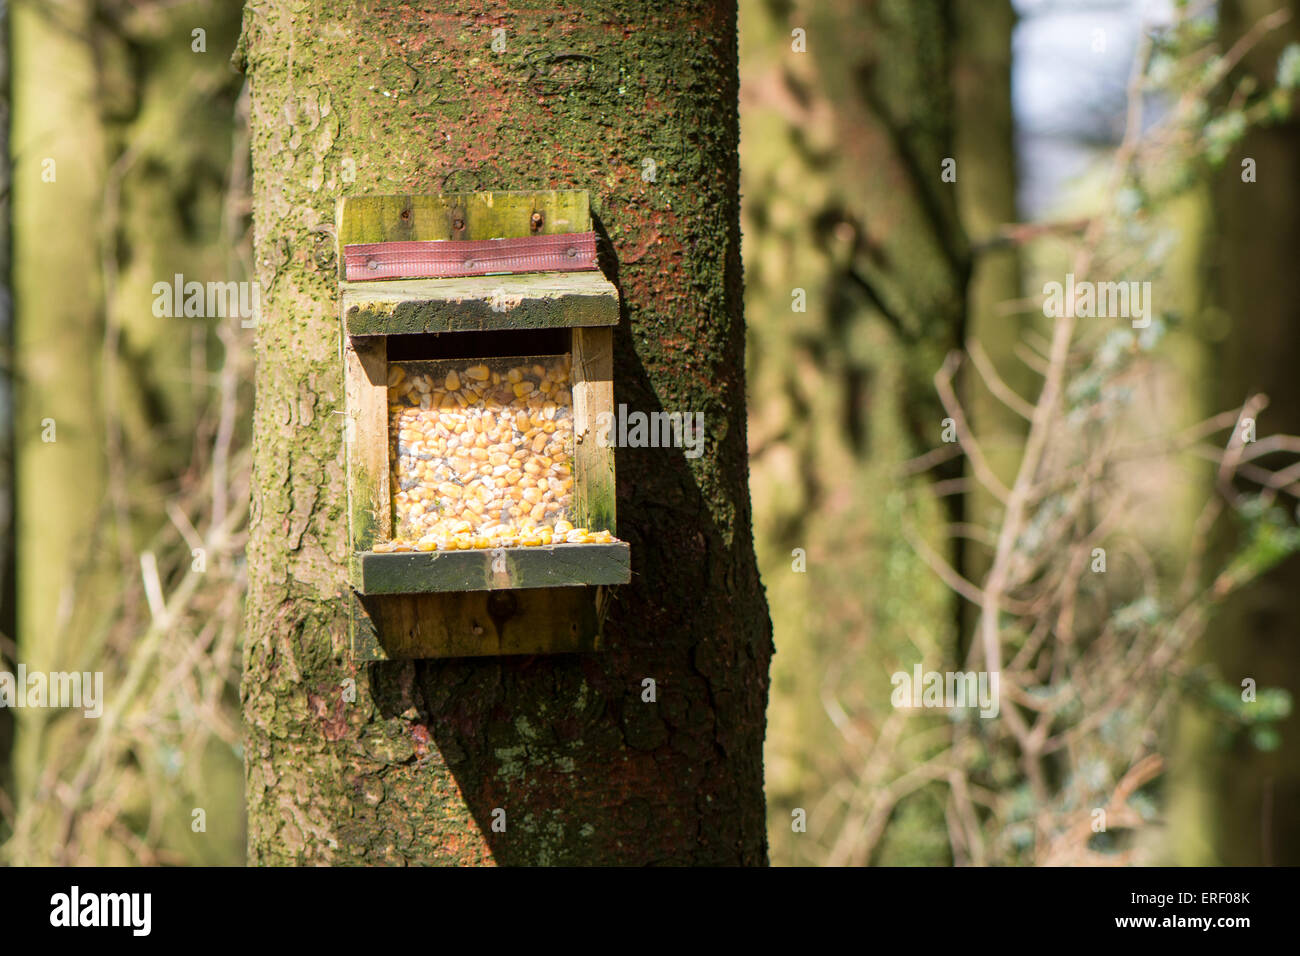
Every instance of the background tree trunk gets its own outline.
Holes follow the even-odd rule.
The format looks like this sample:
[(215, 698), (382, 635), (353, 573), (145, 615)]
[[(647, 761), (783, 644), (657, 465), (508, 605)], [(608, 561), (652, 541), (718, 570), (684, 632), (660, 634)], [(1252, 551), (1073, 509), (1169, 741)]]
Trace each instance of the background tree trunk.
[[(83, 38), (92, 34), (94, 4), (88, 0), (71, 0), (58, 6), (15, 5), (12, 12), (13, 153), (17, 157), (12, 213), (16, 351), (23, 356), (23, 377), (17, 388), (15, 423), (16, 462), (15, 525), (22, 561), (17, 580), (18, 654), (30, 671), (74, 670), (86, 663), (69, 634), (93, 632), (94, 609), (73, 601), (73, 594), (112, 594), (112, 575), (99, 560), (104, 545), (93, 547), (105, 492), (102, 391), (102, 287), (96, 223), (106, 172), (104, 133), (98, 106), (95, 50)], [(55, 719), (50, 710), (17, 711), (14, 773), (19, 799), (34, 787), (44, 761), (41, 754), (43, 730)]]
[[(155, 314), (153, 285), (180, 273), (197, 282), (242, 278), (233, 251), (247, 217), (247, 199), (239, 187), (247, 157), (232, 138), (240, 80), (226, 56), (238, 35), (240, 7), (229, 0), (70, 1), (12, 5), (15, 337), (19, 364), (15, 437), (18, 453), (16, 483), (18, 652), (29, 671), (102, 672), (108, 700), (103, 719), (87, 720), (73, 709), (18, 710), (14, 761), (17, 825), (5, 859), (25, 863), (238, 862), (242, 857), (241, 773), (234, 688), (226, 673), (238, 632), (224, 623), (237, 614), (239, 595), (223, 587), (235, 573), (228, 553), (210, 549), (194, 616), (201, 639), (186, 631), (182, 601), (166, 628), (146, 598), (142, 557), (152, 558), (161, 594), (170, 598), (192, 568), (192, 546), (177, 527), (227, 523), (214, 500), (246, 501), (228, 460), (221, 480), (205, 482), (225, 401), (250, 390), (224, 346), (239, 337), (239, 320)], [(227, 446), (247, 444), (232, 406)], [(196, 834), (189, 815), (198, 806), (211, 817), (210, 829)]]
[[(1252, 130), (1225, 163), (1213, 186), (1214, 236), (1210, 266), (1212, 299), (1230, 318), (1230, 331), (1216, 349), (1217, 408), (1239, 405), (1249, 393), (1264, 392), (1271, 402), (1259, 418), (1259, 435), (1300, 433), (1300, 339), (1296, 334), (1300, 273), (1295, 266), (1300, 234), (1300, 123), (1294, 116), (1284, 123)], [(1293, 865), (1300, 860), (1300, 818), (1293, 810), (1300, 802), (1300, 712), (1294, 706), (1289, 717), (1277, 725), (1281, 746), (1268, 753), (1252, 747), (1246, 734), (1205, 738), (1203, 780), (1209, 799), (1207, 818), (1217, 822), (1209, 839), (1214, 863), (1229, 865)], [(1300, 559), (1293, 556), (1231, 602), (1209, 633), (1206, 651), (1228, 686), (1239, 689), (1242, 679), (1253, 678), (1259, 687), (1281, 687), (1300, 700), (1300, 656), (1296, 652), (1296, 636), (1300, 631)], [(1300, 41), (1300, 2), (1293, 0), (1229, 0), (1220, 6), (1225, 50), (1264, 17), (1284, 6), (1292, 12), (1290, 21), (1265, 35), (1243, 60), (1242, 69), (1258, 77), (1263, 88), (1272, 89), (1279, 55), (1286, 44)], [(1243, 183), (1241, 162), (1246, 156), (1256, 160), (1257, 182)]]
[[(957, 196), (963, 225), (974, 241), (987, 243), (973, 260), (968, 293), (967, 339), (980, 345), (1007, 384), (1023, 397), (1035, 395), (1039, 382), (1014, 351), (1026, 325), (1024, 313), (1007, 311), (1021, 296), (1020, 248), (990, 244), (1002, 226), (1019, 221), (1016, 196), (1017, 165), (1011, 95), (1012, 37), (1016, 17), (1009, 0), (958, 0), (953, 4), (954, 38), (955, 155), (958, 159)], [(971, 428), (979, 437), (991, 466), (1008, 485), (1013, 481), (1027, 423), (994, 397), (968, 363), (962, 371), (961, 392)], [(958, 539), (961, 552), (959, 564), (968, 580), (982, 583), (992, 560), (987, 544)], [(1000, 512), (1000, 503), (974, 481), (966, 502), (966, 517), (975, 525), (992, 526), (989, 516)], [(965, 660), (979, 616), (979, 607), (961, 600), (956, 661)]]
[[(734, 2), (702, 0), (666, 5), (615, 0), (550, 5), (460, 2), (451, 6), (323, 1), (312, 4), (249, 4), (241, 46), (252, 85), (255, 242), (263, 305), (258, 335), (250, 589), (243, 689), (250, 860), (259, 863), (633, 863), (758, 864), (766, 861), (761, 757), (771, 632), (753, 553), (747, 480), (738, 208), (736, 24)], [(708, 439), (704, 456), (688, 461), (679, 451), (619, 449), (619, 535), (632, 543), (633, 583), (618, 590), (606, 626), (606, 650), (592, 655), (354, 665), (345, 651), (346, 538), (340, 417), (342, 385), (331, 223), (341, 194), (584, 187), (613, 250), (626, 315), (616, 332), (615, 400), (635, 409), (703, 411)], [(656, 680), (657, 703), (641, 701), (643, 679)], [(506, 810), (506, 832), (490, 829), (495, 807)], [(493, 28), (504, 28), (505, 53), (492, 52)], [(356, 679), (356, 702), (343, 700), (346, 679)]]
[[(7, 4), (0, 4), (0, 670), (8, 669), (16, 657), (16, 624), (14, 582), (14, 563), (15, 547), (13, 515), (14, 495), (13, 372), (14, 365), (12, 296), (10, 269), (10, 204), (11, 186), (9, 145), (11, 92), (9, 45), (9, 10)], [(0, 710), (0, 843), (5, 839), (12, 816), (10, 755), (13, 736), (13, 715), (8, 709)]]
[[(748, 312), (750, 319), (752, 462), (763, 575), (783, 644), (775, 665), (768, 783), (774, 856), (804, 864), (855, 861), (944, 864), (951, 861), (937, 788), (921, 788), (901, 802), (878, 846), (864, 846), (864, 804), (883, 783), (862, 768), (867, 745), (891, 717), (889, 673), (923, 659), (936, 666), (952, 655), (956, 601), (907, 542), (904, 529), (914, 529), (941, 550), (945, 504), (927, 493), (928, 477), (900, 482), (899, 463), (940, 444), (943, 414), (932, 380), (947, 351), (963, 344), (970, 261), (958, 209), (959, 185), (942, 179), (944, 158), (954, 157), (953, 20), (949, 3), (938, 0), (748, 0), (743, 13), (745, 132), (743, 155)], [(903, 738), (940, 733), (942, 721), (911, 717)], [(809, 813), (807, 833), (791, 832), (790, 813), (800, 807)], [(806, 555), (806, 571), (791, 557), (796, 548)], [(959, 458), (949, 463), (948, 476), (961, 473)], [(796, 311), (799, 291), (806, 296), (806, 311)]]

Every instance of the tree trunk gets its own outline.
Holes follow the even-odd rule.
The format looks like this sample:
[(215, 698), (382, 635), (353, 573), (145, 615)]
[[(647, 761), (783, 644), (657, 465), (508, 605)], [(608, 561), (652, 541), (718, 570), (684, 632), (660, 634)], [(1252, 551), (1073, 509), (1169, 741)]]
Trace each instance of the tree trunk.
[[(1210, 280), (1218, 303), (1231, 319), (1231, 331), (1217, 348), (1218, 407), (1233, 407), (1254, 391), (1266, 393), (1271, 403), (1259, 418), (1259, 435), (1300, 433), (1300, 381), (1294, 372), (1300, 360), (1300, 340), (1296, 335), (1296, 302), (1300, 300), (1300, 274), (1294, 266), (1300, 239), (1300, 120), (1294, 119), (1252, 131), (1229, 158), (1213, 186), (1217, 236)], [(1266, 754), (1253, 748), (1242, 733), (1235, 736), (1228, 751), (1210, 755), (1202, 769), (1208, 793), (1213, 863), (1234, 865), (1293, 865), (1300, 861), (1300, 820), (1292, 811), (1300, 797), (1300, 714), (1295, 708), (1278, 727), (1282, 746)], [(1300, 628), (1300, 559), (1293, 556), (1231, 602), (1208, 637), (1207, 652), (1226, 684), (1237, 689), (1244, 678), (1253, 678), (1260, 687), (1281, 687), (1300, 697), (1300, 661), (1295, 636)], [(1285, 44), (1300, 41), (1300, 0), (1233, 0), (1222, 5), (1223, 48), (1228, 49), (1260, 19), (1285, 5), (1292, 13), (1290, 21), (1267, 34), (1243, 59), (1242, 68), (1260, 79), (1262, 88), (1272, 89), (1277, 60)], [(1256, 160), (1257, 182), (1243, 182), (1241, 162), (1246, 156)]]
[[(753, 481), (764, 575), (783, 649), (775, 664), (768, 779), (774, 857), (806, 865), (837, 861), (939, 865), (951, 862), (938, 788), (923, 788), (905, 798), (877, 844), (868, 845), (859, 807), (884, 785), (863, 777), (856, 748), (833, 718), (833, 700), (855, 727), (877, 727), (892, 714), (888, 680), (863, 682), (862, 674), (909, 669), (918, 658), (937, 663), (950, 659), (955, 598), (905, 540), (908, 527), (939, 544), (945, 503), (899, 481), (898, 463), (940, 444), (943, 415), (932, 380), (947, 351), (962, 344), (970, 254), (958, 215), (957, 185), (942, 178), (944, 158), (955, 157), (951, 5), (941, 0), (805, 0), (787, 5), (751, 0), (742, 9), (746, 115), (744, 154), (747, 286), (752, 338)], [(905, 737), (933, 735), (941, 719), (910, 717)], [(807, 832), (791, 831), (791, 812), (807, 810)]]
[[(143, 640), (154, 620), (144, 594), (141, 554), (155, 554), (160, 584), (168, 592), (191, 567), (192, 551), (162, 507), (166, 503), (206, 530), (201, 482), (223, 393), (217, 374), (225, 355), (218, 333), (220, 319), (155, 314), (153, 284), (182, 272), (189, 280), (239, 279), (231, 254), (242, 197), (227, 198), (237, 77), (218, 50), (230, 50), (239, 28), (239, 8), (226, 4), (68, 2), (12, 5), (13, 154), (15, 159), (13, 218), (17, 412), (15, 416), (18, 651), (28, 671), (102, 671), (110, 699), (102, 720), (85, 720), (74, 710), (18, 710), (13, 763), (18, 822), (5, 859), (20, 863), (236, 862), (243, 857), (238, 758), (219, 736), (233, 719), (210, 720), (186, 694), (223, 666), (216, 644), (184, 657), (181, 671), (172, 657), (185, 638), (174, 626), (164, 642)], [(201, 836), (190, 828), (197, 795), (213, 823)], [(232, 575), (207, 575), (195, 590), (207, 599)], [(125, 711), (145, 733), (106, 730)], [(78, 769), (91, 751), (103, 762), (84, 774)], [(233, 480), (222, 480), (213, 498), (232, 495)], [(155, 768), (181, 766), (184, 782)], [(202, 626), (216, 624), (216, 612), (205, 614)]]
[[(17, 655), (31, 672), (79, 668), (75, 636), (91, 633), (94, 604), (78, 608), (73, 594), (116, 593), (117, 583), (104, 567), (88, 560), (86, 542), (94, 538), (104, 494), (102, 386), (102, 287), (96, 225), (105, 175), (105, 142), (96, 94), (98, 76), (93, 48), (82, 39), (93, 32), (93, 3), (79, 0), (56, 6), (14, 5), (12, 19), (13, 144), (18, 163), (12, 207), (15, 351), (23, 360), (15, 400), (15, 534), (22, 561), (16, 575)], [(15, 713), (14, 782), (19, 802), (36, 786), (43, 765), (42, 732), (56, 717), (47, 710), (24, 710)]]
[[(747, 479), (738, 213), (736, 20), (734, 2), (702, 0), (666, 5), (615, 0), (547, 5), (460, 2), (453, 6), (324, 1), (247, 7), (241, 53), (252, 82), (256, 257), (261, 287), (248, 619), (243, 686), (250, 860), (259, 863), (761, 864), (767, 861), (761, 755), (771, 632), (753, 552)], [(355, 665), (345, 650), (346, 528), (341, 419), (342, 383), (333, 245), (328, 233), (340, 195), (585, 187), (613, 252), (625, 315), (615, 334), (615, 399), (633, 409), (703, 411), (708, 439), (704, 455), (688, 461), (678, 449), (618, 450), (619, 533), (633, 548), (633, 582), (617, 591), (605, 626), (605, 650), (590, 654)], [(655, 680), (656, 702), (642, 700), (645, 679)]]
[[(13, 357), (12, 295), (10, 281), (10, 159), (9, 148), (10, 102), (9, 12), (7, 5), (0, 5), (0, 670), (4, 670), (16, 655), (16, 634), (13, 507), (14, 501)], [(0, 711), (0, 842), (4, 841), (8, 827), (6, 818), (12, 815), (10, 757), (13, 733), (13, 714), (6, 708)]]
[[(974, 241), (988, 243), (1003, 226), (1018, 221), (1016, 158), (1011, 92), (1012, 36), (1016, 17), (1009, 0), (961, 0), (954, 4), (954, 143), (958, 161), (957, 194), (963, 225)], [(1024, 314), (1008, 314), (1004, 308), (1021, 296), (1020, 257), (1018, 247), (986, 245), (974, 259), (968, 292), (967, 338), (981, 347), (1007, 383), (1021, 396), (1034, 396), (1039, 383), (1014, 352), (1026, 325)], [(1009, 484), (1013, 480), (1027, 424), (995, 398), (968, 363), (964, 368), (961, 391), (970, 426), (982, 442), (991, 467)], [(986, 544), (958, 539), (958, 565), (972, 582), (983, 582), (992, 561)], [(987, 526), (1000, 505), (988, 491), (973, 481), (965, 512), (974, 524)], [(956, 660), (965, 661), (979, 617), (979, 607), (966, 601), (960, 603)]]

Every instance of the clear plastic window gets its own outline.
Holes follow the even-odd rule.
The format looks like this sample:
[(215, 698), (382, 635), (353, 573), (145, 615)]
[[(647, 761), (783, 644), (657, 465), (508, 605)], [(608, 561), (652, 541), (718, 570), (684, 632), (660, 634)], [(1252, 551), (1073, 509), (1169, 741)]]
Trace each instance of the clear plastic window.
[(574, 473), (571, 355), (390, 362), (388, 384), (390, 447), (394, 540), (378, 550), (441, 550), (613, 540), (607, 533), (595, 534), (573, 527)]

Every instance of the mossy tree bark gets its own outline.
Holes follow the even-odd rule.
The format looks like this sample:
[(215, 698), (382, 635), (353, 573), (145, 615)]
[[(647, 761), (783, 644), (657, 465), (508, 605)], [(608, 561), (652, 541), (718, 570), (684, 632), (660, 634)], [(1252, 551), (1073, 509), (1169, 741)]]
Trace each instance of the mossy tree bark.
[[(766, 859), (761, 753), (772, 637), (753, 553), (747, 480), (738, 213), (736, 20), (733, 2), (701, 0), (665, 5), (614, 0), (546, 4), (461, 2), (450, 6), (320, 1), (248, 4), (241, 53), (251, 79), (256, 250), (263, 305), (257, 340), (254, 488), (244, 702), (250, 861), (260, 863), (763, 863)], [(633, 409), (703, 411), (708, 438), (704, 455), (688, 461), (678, 449), (618, 450), (619, 533), (633, 548), (633, 583), (618, 590), (606, 623), (606, 649), (596, 654), (356, 665), (345, 653), (346, 530), (341, 418), (343, 389), (331, 224), (341, 194), (586, 187), (614, 255), (624, 314), (615, 335), (615, 399)], [(643, 701), (644, 680), (655, 680), (656, 702)]]

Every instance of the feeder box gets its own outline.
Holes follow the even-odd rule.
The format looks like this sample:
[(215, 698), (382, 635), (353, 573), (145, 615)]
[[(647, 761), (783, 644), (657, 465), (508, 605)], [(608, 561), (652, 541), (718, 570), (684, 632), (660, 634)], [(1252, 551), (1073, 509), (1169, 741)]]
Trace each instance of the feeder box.
[(602, 413), (613, 414), (612, 332), (619, 319), (619, 293), (599, 269), (588, 198), (583, 190), (346, 198), (340, 202), (337, 225), (345, 393), (344, 427), (351, 557), (350, 640), (354, 659), (370, 660), (557, 653), (597, 650), (609, 588), (630, 578), (629, 546), (616, 538), (614, 452), (597, 423)]

